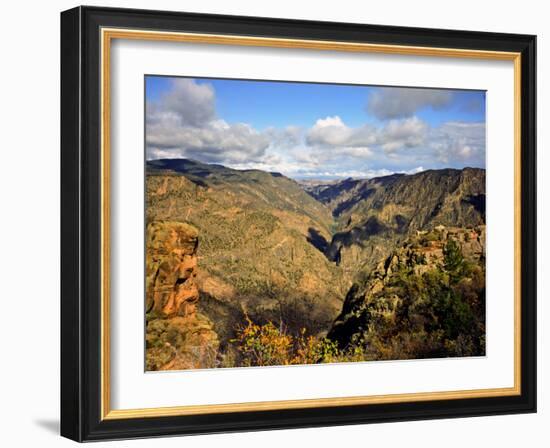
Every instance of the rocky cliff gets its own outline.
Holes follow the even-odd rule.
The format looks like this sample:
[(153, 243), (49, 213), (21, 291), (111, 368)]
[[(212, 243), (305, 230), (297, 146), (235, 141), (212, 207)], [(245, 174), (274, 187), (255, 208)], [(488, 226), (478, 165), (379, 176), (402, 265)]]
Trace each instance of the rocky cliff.
[(484, 355), (485, 348), (485, 225), (468, 228), (448, 228), (439, 224), (431, 231), (419, 231), (382, 261), (363, 279), (354, 284), (347, 295), (340, 315), (333, 325), (327, 337), (343, 348), (359, 347), (368, 359), (396, 359)]
[(199, 291), (196, 284), (197, 262), (198, 230), (189, 224), (169, 221), (154, 221), (147, 226), (146, 240), (146, 370), (172, 370), (214, 367), (218, 348), (218, 339), (210, 321), (197, 310)]
[(373, 269), (378, 260), (388, 255), (392, 248), (397, 247), (410, 235), (419, 230), (431, 229), (438, 225), (461, 227), (481, 225), (485, 223), (485, 169), (466, 168), (462, 170), (448, 169), (426, 171), (412, 175), (399, 174), (366, 180), (348, 179), (335, 184), (320, 186), (316, 189), (308, 187), (310, 194), (329, 207), (337, 223), (336, 230), (326, 250), (327, 257), (336, 262), (352, 277), (361, 271)]

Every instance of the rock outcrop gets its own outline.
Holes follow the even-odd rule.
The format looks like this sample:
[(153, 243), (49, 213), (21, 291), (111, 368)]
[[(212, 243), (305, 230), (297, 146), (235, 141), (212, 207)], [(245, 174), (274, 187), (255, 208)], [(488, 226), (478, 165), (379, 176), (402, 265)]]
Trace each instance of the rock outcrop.
[(430, 231), (419, 231), (382, 261), (362, 280), (354, 284), (347, 295), (341, 312), (328, 334), (328, 338), (338, 343), (340, 347), (347, 348), (351, 345), (362, 345), (372, 359), (398, 359), (449, 356), (471, 356), (484, 354), (485, 296), (485, 225), (468, 228), (445, 227), (441, 225)]
[(147, 226), (146, 245), (146, 318), (147, 322), (146, 341), (146, 370), (173, 370), (214, 367), (218, 348), (218, 339), (210, 321), (197, 310), (199, 291), (196, 284), (197, 262), (198, 230), (189, 224), (170, 221), (155, 221)]

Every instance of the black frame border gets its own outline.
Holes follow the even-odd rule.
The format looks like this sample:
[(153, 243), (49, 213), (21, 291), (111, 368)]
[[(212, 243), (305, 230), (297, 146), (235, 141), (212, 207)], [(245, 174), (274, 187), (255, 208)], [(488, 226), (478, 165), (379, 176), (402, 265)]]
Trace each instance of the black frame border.
[[(536, 36), (526, 35), (295, 20), (94, 7), (78, 7), (61, 13), (61, 435), (77, 441), (83, 441), (323, 426), (536, 412), (536, 299), (536, 268)], [(521, 395), (497, 397), (281, 410), (110, 420), (101, 420), (101, 245), (101, 168), (100, 121), (101, 87), (100, 31), (102, 27), (300, 39), (513, 52), (521, 53), (521, 367)]]

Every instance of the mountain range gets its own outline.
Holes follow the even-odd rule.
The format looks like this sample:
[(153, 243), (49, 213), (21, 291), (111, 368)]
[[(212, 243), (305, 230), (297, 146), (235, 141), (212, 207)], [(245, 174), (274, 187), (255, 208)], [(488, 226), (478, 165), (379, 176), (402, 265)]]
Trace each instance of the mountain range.
[[(256, 170), (236, 170), (221, 165), (207, 164), (187, 159), (160, 159), (146, 162), (146, 224), (152, 226), (161, 223), (184, 223), (197, 230), (196, 266), (192, 281), (199, 291), (197, 305), (201, 316), (211, 323), (219, 353), (215, 365), (220, 367), (238, 364), (239, 352), (232, 346), (240, 331), (249, 321), (261, 325), (274, 324), (279, 332), (294, 335), (304, 332), (318, 338), (333, 339), (339, 346), (350, 345), (351, 335), (362, 333), (357, 328), (368, 325), (367, 321), (350, 320), (350, 309), (366, 310), (356, 303), (371, 303), (374, 296), (365, 292), (365, 287), (396, 252), (437, 242), (438, 255), (428, 265), (433, 271), (444, 264), (447, 242), (461, 240), (460, 247), (465, 246), (465, 235), (484, 235), (485, 213), (485, 170), (476, 168), (429, 170), (414, 174), (397, 174), (371, 179), (348, 179), (330, 182), (293, 180), (279, 173)], [(457, 341), (455, 334), (421, 346), (426, 355), (451, 353), (444, 348)], [(484, 238), (472, 256), (465, 256), (467, 265), (483, 265)], [(152, 314), (148, 312), (148, 328), (164, 328), (157, 319), (174, 319), (174, 314)], [(482, 351), (478, 336), (475, 342), (461, 344), (475, 354)], [(173, 364), (155, 359), (149, 363), (159, 369)], [(375, 359), (383, 358), (382, 351), (373, 351), (371, 343), (369, 355)], [(476, 307), (477, 330), (484, 323)], [(460, 280), (466, 282), (475, 270), (469, 269)], [(179, 285), (175, 279), (173, 284), (158, 286), (175, 288)], [(393, 302), (377, 289), (376, 295)], [(417, 345), (412, 345), (408, 357), (412, 357)], [(442, 272), (442, 280), (450, 276), (449, 271)], [(389, 335), (393, 329), (384, 327)], [(362, 316), (372, 316), (372, 310)]]

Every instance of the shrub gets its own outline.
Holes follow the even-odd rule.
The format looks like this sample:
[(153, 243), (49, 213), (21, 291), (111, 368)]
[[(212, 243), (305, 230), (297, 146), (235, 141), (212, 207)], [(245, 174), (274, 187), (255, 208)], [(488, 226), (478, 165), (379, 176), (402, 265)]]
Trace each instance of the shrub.
[(453, 239), (449, 239), (447, 243), (443, 249), (444, 261), (444, 268), (450, 275), (453, 280), (463, 276), (465, 268), (465, 261), (459, 244)]
[(302, 328), (297, 335), (288, 334), (282, 329), (276, 327), (272, 322), (262, 325), (255, 324), (247, 317), (247, 325), (239, 327), (236, 331), (237, 337), (231, 341), (235, 344), (239, 359), (233, 362), (237, 366), (260, 366), (293, 365), (361, 361), (366, 360), (366, 353), (360, 340), (355, 340), (353, 346), (346, 350), (339, 349), (337, 343), (325, 337), (319, 338), (308, 334), (306, 329)]
[[(485, 274), (483, 266), (465, 260), (460, 246), (455, 240), (449, 240), (444, 247), (443, 263), (426, 272), (418, 273), (409, 265), (403, 264), (394, 270), (381, 291), (360, 302), (355, 314), (359, 324), (354, 325), (355, 337), (360, 337), (360, 348), (362, 359), (404, 359), (433, 357), (481, 355), (485, 353)], [(345, 339), (337, 341), (347, 355), (357, 346), (357, 341)]]
[(231, 342), (236, 342), (240, 353), (242, 366), (262, 366), (285, 365), (290, 364), (293, 341), (292, 336), (283, 333), (270, 322), (264, 325), (257, 325), (247, 318), (247, 325), (237, 330), (237, 337)]

